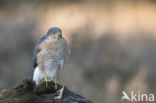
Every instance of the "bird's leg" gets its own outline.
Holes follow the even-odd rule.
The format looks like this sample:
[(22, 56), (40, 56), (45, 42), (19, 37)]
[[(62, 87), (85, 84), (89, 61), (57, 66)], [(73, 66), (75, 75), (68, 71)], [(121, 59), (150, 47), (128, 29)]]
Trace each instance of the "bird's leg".
[(44, 80), (46, 83), (46, 87), (48, 87), (48, 82), (50, 82), (50, 80), (48, 80), (45, 72), (44, 73)]
[(64, 89), (64, 85), (59, 91), (58, 97), (57, 95), (54, 99), (61, 99), (63, 95)]
[(59, 89), (58, 88), (57, 75), (55, 75), (54, 80), (55, 86), (55, 90)]
[(55, 79), (54, 84), (55, 82), (55, 90), (59, 89), (58, 88), (58, 84), (57, 86), (58, 83)]
[(57, 86), (58, 82), (57, 83), (56, 78), (55, 81), (52, 77), (51, 80), (52, 81), (54, 82), (54, 87), (56, 91), (58, 88), (58, 84)]

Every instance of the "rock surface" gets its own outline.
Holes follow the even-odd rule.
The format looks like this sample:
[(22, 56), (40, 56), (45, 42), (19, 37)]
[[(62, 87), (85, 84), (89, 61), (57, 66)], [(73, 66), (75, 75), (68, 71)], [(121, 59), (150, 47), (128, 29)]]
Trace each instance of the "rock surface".
[(92, 103), (92, 102), (85, 98), (71, 91), (66, 87), (64, 88), (64, 92), (62, 98), (60, 99), (55, 99), (56, 95), (57, 97), (59, 93), (59, 91), (62, 87), (62, 86), (58, 84), (58, 88), (56, 91), (54, 87), (54, 82), (49, 82), (47, 88), (45, 82), (43, 82), (38, 86), (36, 86), (34, 82), (32, 80), (26, 79), (27, 80), (23, 80), (22, 82), (15, 86), (9, 89), (6, 89), (0, 92), (0, 103)]

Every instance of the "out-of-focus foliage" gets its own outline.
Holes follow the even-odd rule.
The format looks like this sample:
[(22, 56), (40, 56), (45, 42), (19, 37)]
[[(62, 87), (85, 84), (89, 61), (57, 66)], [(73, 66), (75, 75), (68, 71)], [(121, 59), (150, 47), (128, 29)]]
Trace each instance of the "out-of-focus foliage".
[(156, 42), (156, 13), (155, 15), (156, 6), (155, 1), (139, 0), (129, 1), (131, 0), (121, 0), (117, 1), (111, 0), (98, 1), (82, 0), (54, 0), (56, 1), (36, 0), (30, 1), (16, 0), (12, 1), (0, 0), (0, 89), (7, 88), (26, 78), (32, 78), (33, 72), (32, 61), (34, 45), (40, 36), (45, 34), (50, 27), (54, 26), (58, 26), (62, 28), (63, 35), (67, 39), (71, 46), (72, 54), (70, 58), (66, 69), (60, 71), (59, 77), (59, 81), (70, 88), (74, 91), (79, 93), (96, 103), (115, 103), (119, 102), (122, 94), (122, 90), (130, 92), (130, 91), (155, 93), (156, 89), (156, 68), (155, 62), (156, 60), (156, 50), (155, 46)]

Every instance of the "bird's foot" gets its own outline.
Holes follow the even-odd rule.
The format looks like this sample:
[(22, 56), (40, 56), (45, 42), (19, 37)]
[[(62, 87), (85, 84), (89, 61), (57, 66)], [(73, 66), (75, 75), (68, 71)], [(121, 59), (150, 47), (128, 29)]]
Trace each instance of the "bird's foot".
[(51, 78), (51, 81), (54, 82), (55, 85), (54, 86), (55, 90), (59, 89), (58, 88), (58, 82), (54, 80)]
[(64, 85), (58, 92), (57, 90), (58, 94), (55, 98), (54, 96), (54, 99), (61, 99), (63, 95), (64, 91)]
[(46, 87), (48, 87), (48, 82), (51, 82), (51, 80), (49, 80), (46, 78), (44, 78), (43, 81), (46, 82)]

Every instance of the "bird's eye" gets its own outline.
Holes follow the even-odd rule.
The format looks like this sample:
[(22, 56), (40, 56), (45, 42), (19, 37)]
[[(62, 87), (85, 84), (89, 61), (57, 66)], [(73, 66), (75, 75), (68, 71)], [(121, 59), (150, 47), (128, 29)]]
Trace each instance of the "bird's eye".
[(54, 29), (53, 34), (56, 34), (56, 31)]

